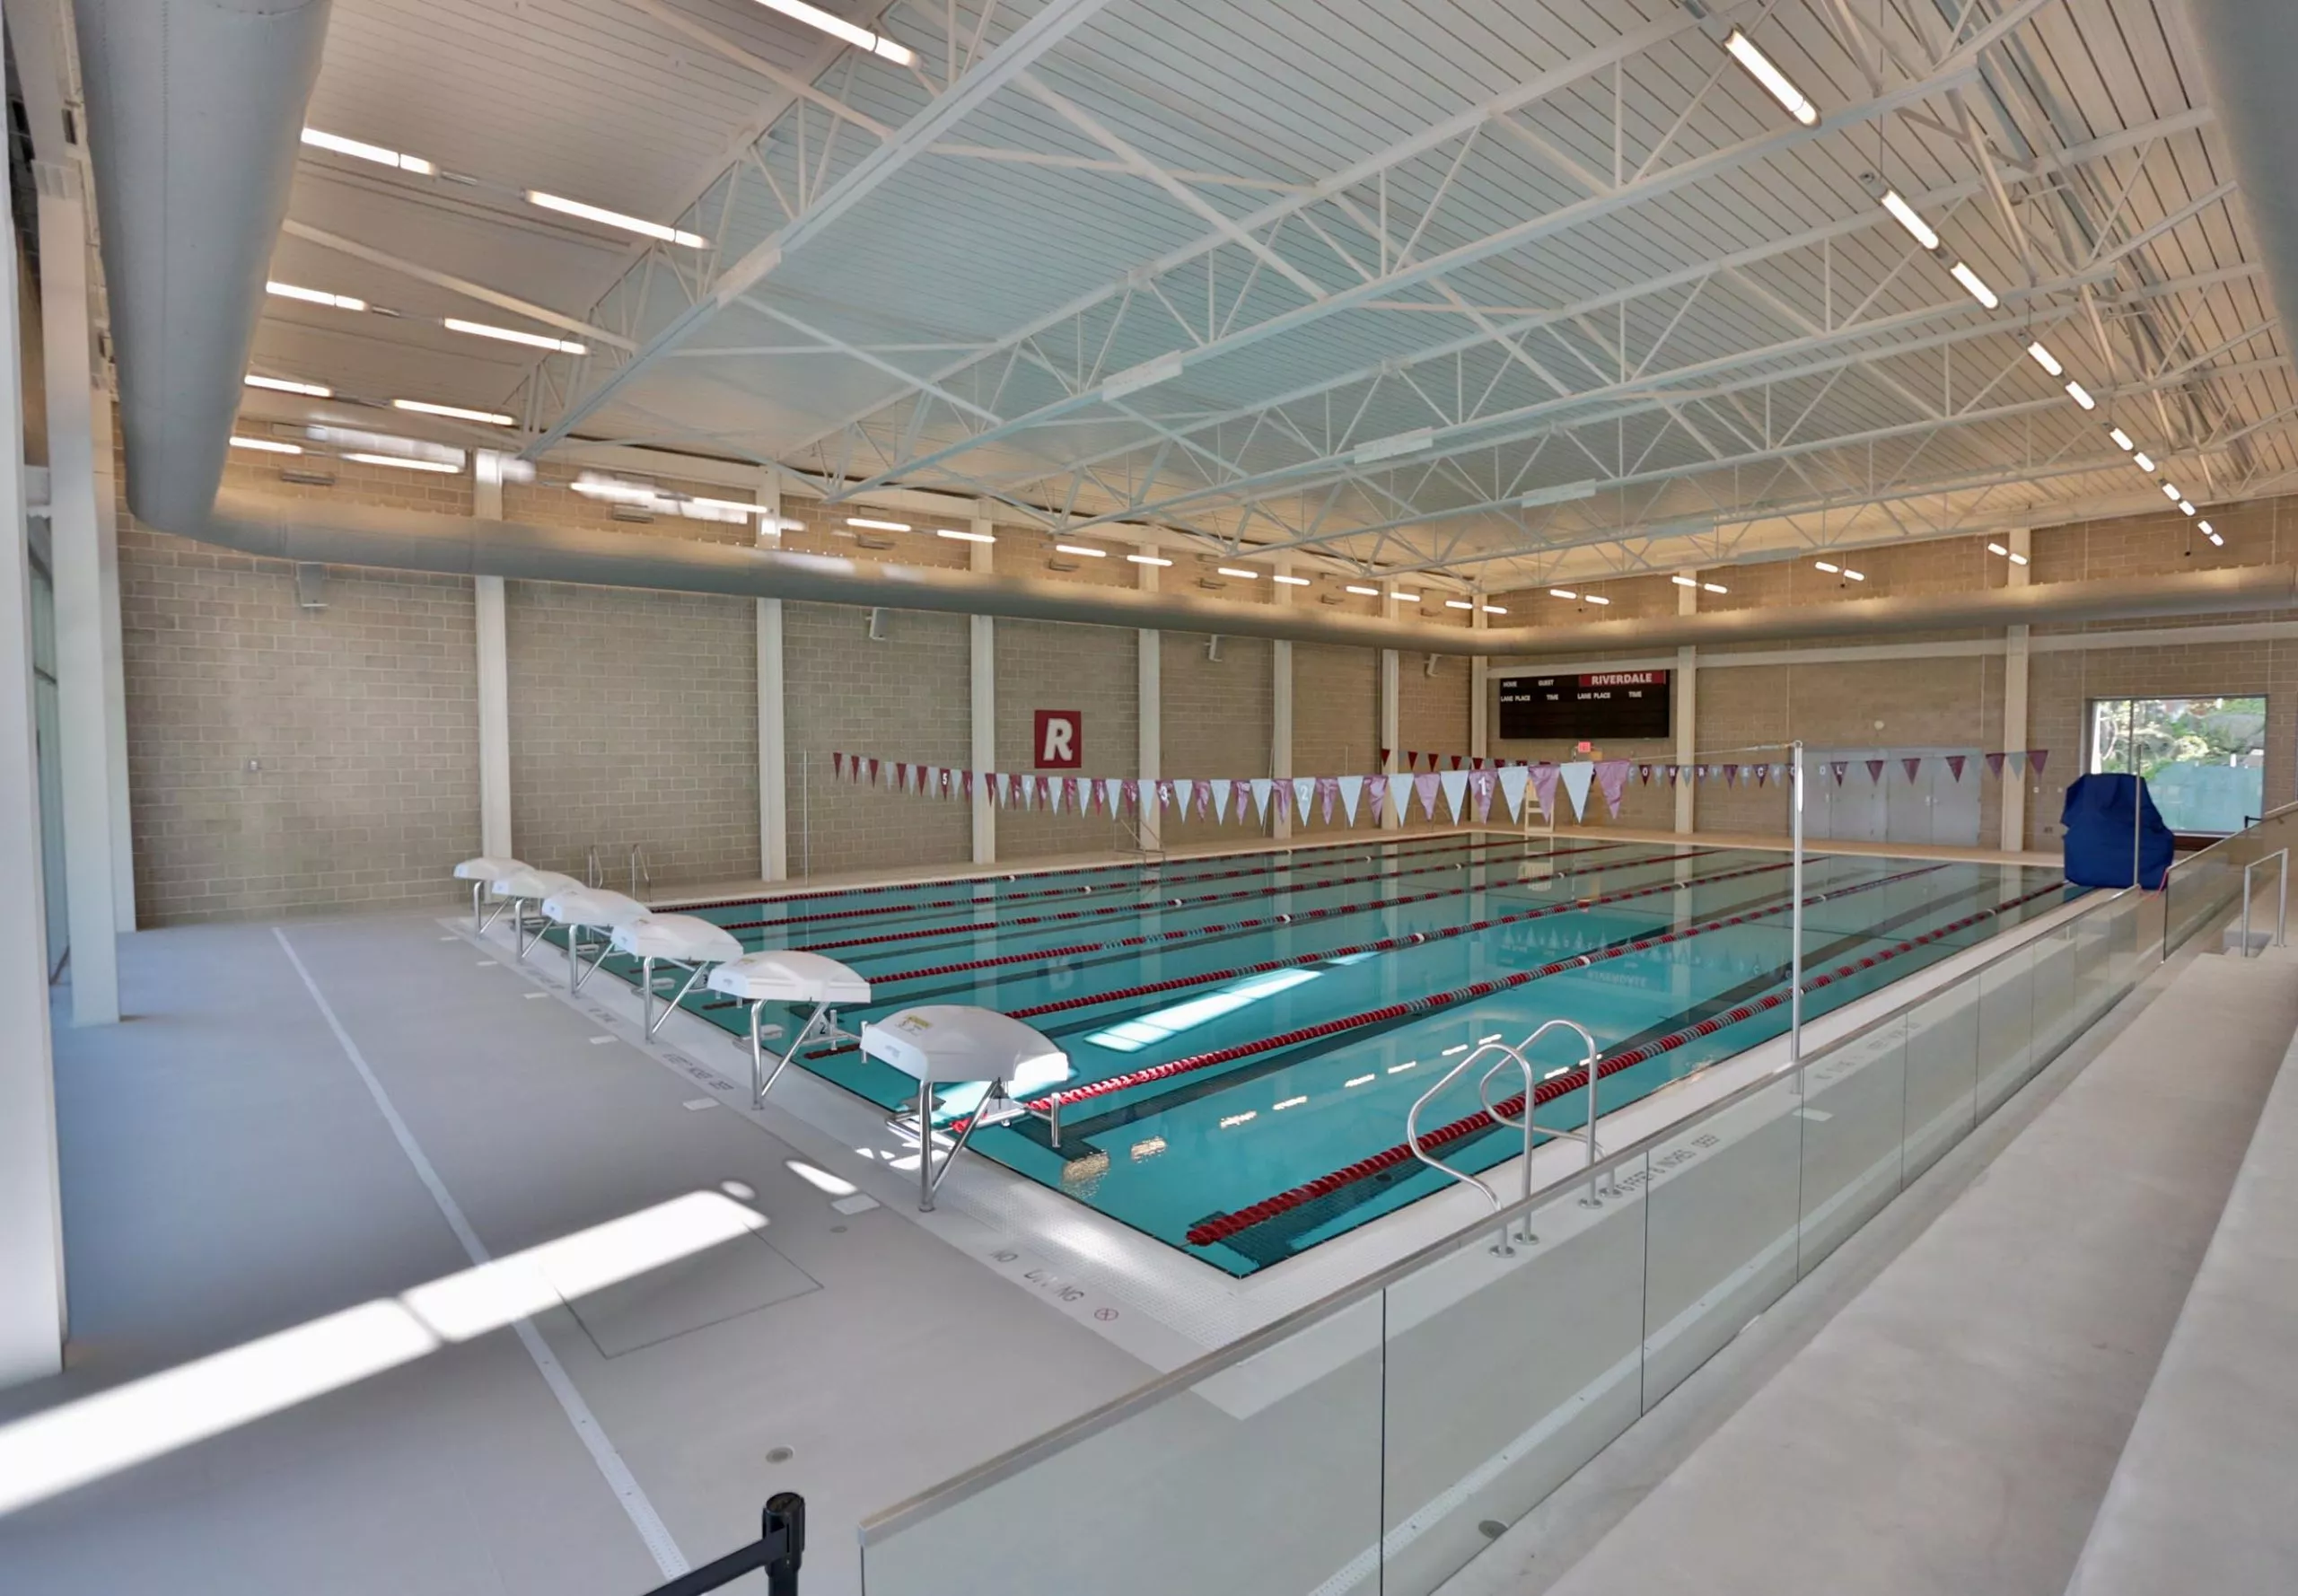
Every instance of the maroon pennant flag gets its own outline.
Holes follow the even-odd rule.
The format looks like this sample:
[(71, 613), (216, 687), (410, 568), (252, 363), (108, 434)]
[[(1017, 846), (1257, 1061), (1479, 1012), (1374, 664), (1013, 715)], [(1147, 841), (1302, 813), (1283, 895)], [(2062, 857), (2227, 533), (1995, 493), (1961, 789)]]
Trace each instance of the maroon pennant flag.
[(1922, 757), (1903, 757), (1900, 762), (1911, 784), (1917, 779), (1922, 763)]
[(1464, 756), (1460, 754), (1450, 755), (1451, 764), (1451, 768), (1455, 771), (1460, 769), (1463, 762)]
[(1754, 766), (1755, 776), (1759, 785), (1767, 785), (1774, 767), (1768, 764)]
[(1190, 797), (1185, 809), (1191, 811), (1197, 819), (1205, 818), (1210, 811), (1212, 790), (1211, 780), (1198, 779), (1192, 782)]
[(1123, 779), (1120, 784), (1119, 794), (1122, 802), (1127, 811), (1137, 812), (1139, 805), (1140, 785), (1138, 779)]
[(1846, 760), (1829, 761), (1828, 767), (1836, 784), (1840, 786), (1846, 779), (1849, 764)]
[(833, 764), (834, 778), (842, 778), (845, 772), (846, 755), (841, 751), (833, 751)]
[(1052, 778), (1044, 776), (1035, 777), (1035, 799), (1039, 807), (1051, 808), (1055, 793)]
[(1880, 783), (1882, 779), (1887, 762), (1884, 759), (1869, 759), (1864, 762), (1871, 777), (1871, 782)]
[(879, 780), (881, 761), (878, 758), (871, 758), (867, 762), (866, 782), (874, 785)]
[(1958, 754), (1943, 757), (1951, 773), (1951, 778), (1959, 783), (1961, 778), (1968, 761), (1968, 756)]
[(1984, 758), (1990, 774), (1999, 778), (2002, 776), (2005, 755), (1998, 750), (1984, 754)]
[(2036, 776), (2040, 776), (2044, 772), (2049, 750), (2042, 749), (2026, 750), (2029, 766)]
[(1724, 780), (1727, 786), (1735, 786), (1741, 767), (1738, 763), (1724, 763), (1722, 767)]
[(1474, 757), (1471, 761), (1471, 766), (1474, 770), (1480, 771), (1486, 767), (1486, 759), (1482, 757)]
[(1172, 779), (1157, 779), (1154, 784), (1154, 799), (1157, 810), (1160, 814), (1173, 804), (1174, 785)]
[(1386, 748), (1380, 749), (1379, 765), (1382, 772), (1386, 770), (1390, 761), (1392, 750)]
[(910, 767), (908, 762), (898, 761), (895, 765), (895, 787), (905, 792), (909, 788), (909, 774)]
[(1028, 778), (1019, 774), (1010, 774), (1007, 778), (1006, 807), (1018, 809), (1025, 806), (1028, 794)]
[(1695, 767), (1695, 780), (1703, 782), (1711, 779), (1711, 766), (1703, 763)]
[(1408, 771), (1417, 772), (1420, 754), (1418, 750), (1409, 750), (1406, 751), (1406, 757)]
[(1653, 773), (1653, 767), (1647, 763), (1639, 763), (1636, 767), (1639, 785), (1649, 785)]
[(1080, 803), (1079, 783), (1078, 778), (1066, 776), (1061, 782), (1061, 799), (1063, 806), (1072, 812), (1083, 812)]

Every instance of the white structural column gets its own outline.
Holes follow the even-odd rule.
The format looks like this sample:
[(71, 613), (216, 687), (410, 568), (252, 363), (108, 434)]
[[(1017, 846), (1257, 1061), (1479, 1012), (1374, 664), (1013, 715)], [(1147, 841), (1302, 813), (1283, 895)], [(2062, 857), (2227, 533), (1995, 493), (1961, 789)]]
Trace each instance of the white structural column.
[[(1394, 648), (1380, 652), (1378, 686), (1378, 733), (1381, 773), (1392, 776), (1396, 773), (1400, 720), (1399, 699), (1399, 654)], [(1381, 808), (1377, 823), (1383, 829), (1399, 829), (1402, 823), (1402, 807), (1392, 801)]]
[[(2005, 750), (2025, 749), (2028, 736), (2030, 628), (2023, 624), (2005, 628), (2003, 747)], [(2007, 768), (2001, 783), (2001, 848), (2010, 852), (2026, 847), (2026, 776), (2022, 769), (2015, 773)], [(2006, 546), (2023, 559), (2030, 555), (2030, 532), (2021, 529), (2006, 534)], [(2023, 563), (2009, 563), (2006, 586), (2022, 587), (2028, 584), (2030, 567)]]
[[(1481, 655), (1474, 655), (1469, 661), (1469, 753), (1472, 759), (1480, 759), (1488, 757), (1490, 738), (1489, 671), (1487, 659)], [(1488, 629), (1488, 617), (1484, 607), (1484, 596), (1480, 592), (1473, 595), (1478, 607), (1469, 614), (1472, 630), (1481, 631)]]
[[(1288, 639), (1272, 642), (1272, 704), (1270, 776), (1282, 782), (1294, 776), (1294, 645)], [(1279, 840), (1290, 838), (1294, 828), (1290, 807), (1278, 807), (1272, 811), (1272, 837)], [(1274, 583), (1272, 600), (1277, 607), (1290, 608), (1294, 589), (1290, 583)], [(1289, 562), (1279, 561), (1278, 574), (1291, 574)]]
[(91, 413), (98, 553), (101, 572), (107, 733), (110, 789), (110, 825), (115, 930), (123, 934), (137, 929), (125, 699), (124, 649), (118, 556), (118, 519), (120, 500), (114, 454), (115, 434), (113, 399), (100, 372)]
[[(996, 625), (991, 616), (970, 616), (969, 654), (970, 685), (970, 764), (978, 775), (996, 766)], [(996, 813), (990, 798), (978, 780), (971, 807), (973, 863), (981, 865), (996, 860)], [(969, 544), (970, 569), (979, 574), (994, 570), (994, 543), (978, 541)], [(995, 537), (995, 524), (988, 500), (978, 504), (970, 531), (986, 537)]]
[(65, 1302), (48, 998), (31, 641), (31, 605), (24, 497), (17, 252), (0, 250), (0, 1386), (54, 1373), (61, 1368)]
[[(512, 821), (510, 741), (504, 578), (480, 574), (474, 578), (477, 687), (479, 752), (480, 853), (496, 857), (514, 856)], [(503, 456), (487, 450), (474, 452), (473, 515), (483, 520), (503, 519)]]
[[(1671, 699), (1675, 759), (1680, 767), (1690, 761), (1697, 750), (1697, 650), (1686, 645), (1678, 649), (1671, 687)], [(1674, 785), (1674, 830), (1680, 834), (1691, 834), (1696, 825), (1696, 784), (1685, 781), (1680, 776)], [(1698, 588), (1678, 587), (1679, 614), (1688, 615), (1697, 612)]]
[[(1153, 784), (1162, 775), (1162, 634), (1153, 629), (1137, 632), (1136, 718), (1137, 722), (1136, 772), (1140, 798), (1137, 814), (1138, 837), (1142, 847), (1153, 850), (1161, 846), (1162, 818), (1154, 799)], [(1144, 564), (1136, 566), (1137, 587), (1145, 593), (1158, 591), (1160, 566)], [(1136, 551), (1145, 558), (1162, 557), (1155, 545), (1144, 543)]]
[(94, 477), (92, 332), (89, 315), (86, 210), (76, 167), (37, 162), (43, 337), (63, 799), (73, 1024), (80, 1026), (116, 1022), (119, 1017), (110, 767), (102, 574)]
[[(761, 598), (756, 601), (758, 741), (761, 880), (779, 882), (788, 879), (787, 728), (783, 600)], [(780, 547), (781, 492), (778, 481), (770, 480), (758, 488), (755, 501), (767, 512), (759, 518), (758, 544), (767, 548)]]

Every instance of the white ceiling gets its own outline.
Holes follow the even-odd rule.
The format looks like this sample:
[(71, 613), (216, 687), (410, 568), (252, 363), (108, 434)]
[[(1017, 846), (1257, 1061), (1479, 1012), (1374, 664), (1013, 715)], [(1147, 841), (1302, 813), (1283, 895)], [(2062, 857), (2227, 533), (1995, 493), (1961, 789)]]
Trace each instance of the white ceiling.
[[(2175, 0), (1807, 0), (1718, 7), (1714, 29), (1668, 0), (908, 0), (853, 16), (917, 51), (906, 70), (741, 0), (338, 0), (311, 124), (430, 159), (443, 175), (422, 177), (306, 149), (274, 275), (397, 310), (397, 319), (270, 300), (253, 368), (330, 385), (345, 399), (422, 399), (515, 414), (522, 443), (609, 439), (784, 468), (843, 491), (884, 484), (995, 495), (1050, 525), (1125, 519), (1507, 587), (1560, 574), (1659, 567), (2163, 506), (2104, 434), (2110, 415), (2206, 504), (2274, 491), (2298, 473), (2286, 350)], [(592, 327), (582, 361), (450, 334), (444, 315), (552, 330), (469, 293), (474, 285)], [(1876, 206), (1877, 186), (1896, 186), (2004, 298), (1983, 311)], [(1740, 22), (1820, 108), (1807, 135), (1726, 57), (1715, 34)], [(525, 204), (536, 188), (704, 233), (707, 250), (654, 244)], [(2038, 336), (2106, 403), (2087, 417), (2021, 351)], [(1099, 393), (1110, 375), (1182, 353), (1181, 374), (1123, 397)], [(1420, 452), (1361, 464), (1364, 444), (1434, 426)], [(917, 118), (994, 83), (962, 119), (921, 136)], [(1569, 502), (1522, 509), (1522, 495), (1560, 488)], [(262, 395), (259, 417), (303, 413)]]

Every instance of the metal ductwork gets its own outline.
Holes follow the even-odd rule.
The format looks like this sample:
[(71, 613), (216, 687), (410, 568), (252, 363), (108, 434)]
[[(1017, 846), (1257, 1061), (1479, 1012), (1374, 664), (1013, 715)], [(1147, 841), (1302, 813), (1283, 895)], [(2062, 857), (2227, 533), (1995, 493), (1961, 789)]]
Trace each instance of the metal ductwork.
[(317, 75), (329, 18), (329, 0), (76, 0), (75, 12), (112, 329), (118, 361), (128, 504), (139, 519), (162, 529), (197, 537), (218, 487), (273, 246), (286, 210), (306, 104)]
[(2290, 0), (2188, 0), (2188, 6), (2208, 91), (2262, 254), (2281, 321), (2284, 355), (2292, 356), (2291, 338), (2298, 334), (2298, 97), (2293, 97), (2293, 71), (2298, 67), (2298, 4)]
[(1964, 627), (2278, 609), (2298, 601), (2298, 567), (2278, 566), (1984, 590), (1967, 593), (1848, 601), (1785, 609), (1756, 609), (1548, 627), (1479, 631), (1092, 585), (771, 551), (684, 539), (571, 529), (347, 505), (322, 506), (228, 494), (201, 532), (205, 539), (256, 557), (468, 576), (478, 575), (1155, 629), (1513, 659), (1560, 658), (1609, 652), (1777, 639), (1876, 636)]

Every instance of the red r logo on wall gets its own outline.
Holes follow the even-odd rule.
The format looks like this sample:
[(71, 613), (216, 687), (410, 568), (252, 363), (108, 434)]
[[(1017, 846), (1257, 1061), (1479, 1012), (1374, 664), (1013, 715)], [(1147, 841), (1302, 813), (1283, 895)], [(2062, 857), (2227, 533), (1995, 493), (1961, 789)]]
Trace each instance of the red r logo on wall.
[(1035, 767), (1041, 769), (1074, 769), (1082, 767), (1082, 712), (1074, 710), (1039, 710), (1035, 712)]

